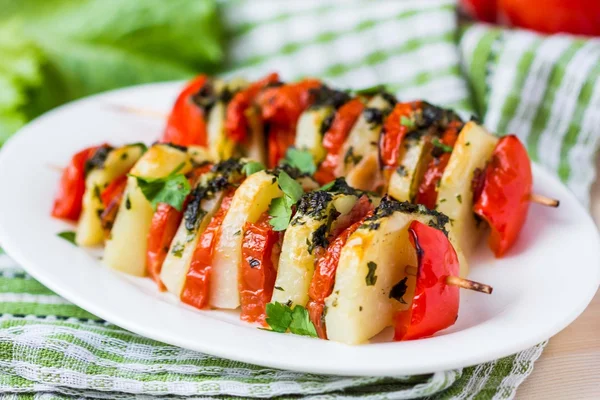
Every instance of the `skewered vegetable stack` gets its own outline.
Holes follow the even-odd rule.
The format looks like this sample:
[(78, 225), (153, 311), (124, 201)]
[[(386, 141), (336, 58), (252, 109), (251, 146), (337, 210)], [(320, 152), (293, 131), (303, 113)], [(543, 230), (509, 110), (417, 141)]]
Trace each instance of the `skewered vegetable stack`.
[(466, 257), (482, 235), (483, 219), (491, 226), (490, 245), (497, 256), (503, 255), (515, 241), (527, 215), (532, 183), (531, 167), (526, 151), (515, 136), (496, 138), (473, 121), (465, 123), (454, 113), (421, 101), (402, 103), (380, 88), (356, 92), (336, 91), (314, 78), (285, 85), (275, 73), (253, 84), (239, 79), (228, 83), (201, 75), (188, 84), (176, 100), (161, 141), (148, 149), (138, 143), (117, 148), (106, 145), (86, 149), (75, 155), (63, 175), (52, 215), (78, 221), (76, 242), (83, 247), (105, 243), (104, 263), (114, 269), (137, 276), (150, 275), (162, 290), (168, 290), (184, 302), (198, 308), (241, 309), (241, 319), (262, 324), (278, 332), (291, 332), (354, 344), (365, 342), (388, 326), (394, 326), (396, 340), (418, 339), (453, 325), (458, 315), (459, 286), (490, 293), (491, 287), (464, 279), (468, 272)]

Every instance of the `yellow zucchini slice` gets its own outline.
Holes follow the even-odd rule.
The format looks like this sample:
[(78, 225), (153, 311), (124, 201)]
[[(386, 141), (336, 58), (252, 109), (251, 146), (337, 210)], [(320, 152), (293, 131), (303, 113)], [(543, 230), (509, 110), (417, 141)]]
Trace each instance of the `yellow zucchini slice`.
[(91, 246), (103, 243), (104, 239), (104, 231), (101, 224), (100, 215), (104, 208), (100, 197), (101, 192), (115, 179), (127, 173), (142, 155), (145, 147), (139, 144), (133, 144), (110, 150), (104, 161), (102, 166), (93, 168), (88, 174), (86, 178), (86, 187), (83, 198), (82, 211), (77, 227), (76, 234), (76, 243), (81, 246)]
[(306, 150), (311, 153), (316, 164), (320, 163), (324, 159), (326, 152), (322, 144), (324, 131), (322, 131), (322, 127), (325, 120), (332, 118), (335, 113), (335, 108), (331, 106), (324, 106), (314, 109), (310, 108), (304, 112), (300, 117), (297, 125), (295, 143), (295, 148), (302, 150)]
[[(418, 266), (416, 252), (410, 243), (408, 229), (412, 221), (417, 220), (424, 223), (442, 227), (446, 224), (447, 218), (440, 214), (408, 203), (399, 203), (388, 198), (381, 201), (388, 203), (377, 209), (375, 215), (350, 236), (341, 253), (332, 294), (325, 300), (326, 308), (325, 319), (328, 339), (349, 344), (358, 344), (366, 342), (385, 328), (394, 324), (393, 318), (396, 312), (407, 308), (414, 293), (416, 277), (407, 275), (406, 266)], [(390, 290), (406, 277), (407, 288), (402, 302), (390, 296)]]
[(423, 135), (418, 138), (409, 138), (404, 140), (399, 157), (400, 162), (398, 168), (391, 173), (389, 182), (388, 193), (394, 198), (399, 201), (413, 201), (422, 178), (432, 157), (431, 152), (432, 148), (431, 137), (427, 135)]
[[(305, 306), (308, 301), (308, 291), (314, 271), (315, 257), (315, 248), (327, 246), (327, 235), (333, 223), (336, 211), (343, 214), (348, 213), (359, 197), (352, 195), (341, 194), (337, 195), (323, 191), (315, 191), (306, 194), (301, 198), (295, 215), (285, 233), (279, 263), (275, 286), (279, 288), (273, 292), (272, 301), (277, 302)], [(336, 210), (336, 204), (340, 209)]]
[(241, 248), (246, 222), (254, 223), (268, 208), (273, 199), (282, 195), (275, 176), (265, 171), (260, 171), (249, 176), (236, 190), (229, 209), (222, 223), (220, 238), (215, 247), (212, 265), (210, 300), (211, 306), (218, 308), (234, 309), (239, 306), (238, 279), (241, 262)]
[(461, 276), (466, 276), (467, 268), (463, 253), (468, 256), (472, 251), (483, 234), (481, 230), (486, 224), (478, 224), (474, 217), (473, 206), (472, 180), (476, 169), (482, 170), (490, 159), (498, 139), (493, 136), (482, 127), (471, 121), (466, 124), (461, 131), (456, 142), (449, 161), (442, 176), (438, 193), (436, 209), (449, 217), (451, 222), (451, 239), (457, 243), (459, 258), (461, 265)]
[[(106, 244), (103, 261), (109, 267), (122, 272), (137, 276), (144, 276), (146, 272), (146, 265), (147, 237), (154, 212), (150, 204), (138, 186), (136, 177), (128, 177), (124, 197), (125, 201), (122, 201), (109, 238)], [(170, 146), (160, 144), (152, 147), (144, 154), (131, 170), (132, 175), (149, 178), (158, 178), (166, 176), (182, 164), (184, 165), (180, 172), (187, 173), (191, 168), (188, 153)]]

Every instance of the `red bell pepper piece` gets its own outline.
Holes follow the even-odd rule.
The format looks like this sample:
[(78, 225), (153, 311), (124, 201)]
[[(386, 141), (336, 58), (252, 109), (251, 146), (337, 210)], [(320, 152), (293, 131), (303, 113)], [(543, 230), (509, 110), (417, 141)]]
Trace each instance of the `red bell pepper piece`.
[(336, 178), (334, 172), (338, 165), (340, 157), (339, 152), (350, 131), (365, 108), (364, 104), (358, 99), (353, 99), (343, 105), (337, 110), (330, 128), (325, 134), (323, 138), (323, 145), (327, 153), (325, 159), (323, 160), (315, 174), (315, 179), (321, 184), (328, 183)]
[(234, 189), (225, 194), (219, 209), (214, 216), (200, 237), (192, 257), (184, 285), (181, 295), (181, 301), (200, 309), (208, 307), (210, 292), (210, 277), (212, 266), (212, 260), (214, 247), (218, 242), (221, 232), (221, 226), (229, 208), (234, 194)]
[(474, 201), (474, 212), (487, 221), (491, 228), (491, 233), (489, 239), (489, 245), (497, 258), (503, 256), (516, 240), (525, 222), (528, 212), (532, 187), (532, 179), (531, 164), (526, 149), (515, 135), (509, 135), (500, 139), (493, 152), (492, 157), (485, 171), (485, 176), (481, 193)]
[(381, 163), (385, 168), (394, 169), (398, 166), (400, 147), (405, 136), (412, 128), (411, 124), (402, 122), (403, 117), (411, 120), (416, 110), (420, 109), (423, 106), (421, 101), (406, 103), (397, 103), (394, 108), (385, 121), (380, 139), (379, 147), (380, 159)]
[(105, 235), (108, 236), (115, 220), (124, 194), (127, 182), (127, 175), (122, 175), (109, 184), (101, 193), (101, 199), (104, 209), (100, 215), (101, 223), (102, 226), (105, 231)]
[(259, 322), (265, 325), (265, 312), (266, 304), (270, 302), (275, 284), (277, 252), (275, 250), (280, 238), (279, 232), (274, 231), (269, 222), (269, 213), (264, 213), (256, 223), (246, 223), (242, 246), (242, 259), (239, 284), (241, 311), (240, 319), (249, 322)]
[(228, 137), (237, 143), (243, 142), (247, 138), (248, 134), (249, 124), (247, 120), (246, 113), (247, 109), (251, 106), (259, 92), (269, 84), (279, 82), (279, 75), (276, 73), (271, 73), (263, 79), (253, 83), (246, 88), (236, 93), (227, 106), (225, 128)]
[(207, 141), (206, 121), (203, 109), (193, 102), (192, 97), (202, 89), (209, 79), (204, 75), (200, 75), (190, 81), (177, 98), (171, 112), (161, 141), (168, 143), (185, 146), (194, 145), (207, 146)]
[(413, 340), (429, 336), (454, 324), (458, 316), (459, 300), (459, 287), (448, 285), (447, 280), (449, 276), (459, 276), (459, 262), (455, 251), (448, 239), (441, 231), (414, 220), (409, 227), (409, 240), (415, 248), (418, 258), (418, 270), (414, 295), (412, 303), (409, 309), (398, 313), (395, 317), (396, 322), (394, 340)]
[(284, 158), (289, 147), (293, 146), (295, 141), (295, 127), (287, 127), (283, 125), (270, 125), (268, 129), (268, 167), (273, 168), (277, 166), (280, 160)]
[[(442, 176), (451, 156), (451, 153), (445, 152), (430, 161), (418, 189), (415, 199), (415, 203), (423, 205), (430, 209), (434, 209), (437, 201), (437, 189)], [(457, 121), (451, 121), (441, 137), (440, 142), (445, 145), (453, 147), (458, 137), (461, 122)]]
[[(167, 290), (160, 278), (160, 273), (171, 244), (183, 217), (183, 211), (179, 211), (170, 205), (165, 203), (159, 203), (152, 219), (148, 235), (146, 262), (148, 272), (150, 276), (157, 284), (161, 291)], [(188, 178), (192, 187), (197, 182), (201, 175), (209, 171), (213, 165), (207, 164), (194, 169)], [(182, 208), (184, 211), (187, 203), (187, 198)]]
[(57, 218), (62, 218), (74, 221), (78, 220), (81, 213), (83, 196), (85, 191), (85, 164), (95, 153), (101, 147), (107, 146), (105, 145), (87, 148), (75, 154), (72, 158), (68, 166), (64, 169), (59, 186), (58, 192), (55, 198), (51, 215)]
[(323, 317), (325, 299), (332, 293), (334, 285), (336, 272), (342, 250), (351, 234), (355, 232), (362, 224), (365, 219), (372, 214), (373, 207), (366, 197), (361, 197), (351, 212), (353, 219), (347, 219), (341, 231), (329, 245), (326, 250), (317, 259), (314, 272), (309, 289), (309, 301), (307, 305), (307, 309), (311, 320), (316, 329), (318, 336), (323, 339), (327, 339), (326, 328)]

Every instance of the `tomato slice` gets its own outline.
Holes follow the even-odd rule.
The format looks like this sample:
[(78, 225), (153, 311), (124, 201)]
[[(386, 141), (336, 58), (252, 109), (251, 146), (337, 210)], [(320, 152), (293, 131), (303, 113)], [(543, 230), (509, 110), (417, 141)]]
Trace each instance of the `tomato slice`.
[(208, 307), (210, 292), (210, 277), (212, 266), (212, 260), (214, 247), (217, 243), (221, 233), (221, 227), (224, 219), (230, 207), (235, 190), (230, 190), (224, 196), (219, 209), (214, 216), (200, 237), (192, 257), (190, 265), (181, 295), (181, 301), (185, 303), (200, 309)]
[(459, 300), (459, 287), (447, 285), (447, 277), (459, 275), (459, 262), (455, 251), (447, 237), (439, 230), (414, 220), (409, 227), (409, 240), (417, 252), (418, 262), (417, 278), (413, 300), (409, 309), (398, 313), (395, 317), (395, 333), (394, 340), (413, 340), (429, 336), (454, 324), (458, 316)]
[(237, 143), (242, 142), (248, 137), (249, 124), (246, 115), (246, 111), (252, 104), (259, 92), (269, 84), (279, 82), (279, 75), (276, 73), (272, 73), (264, 78), (251, 84), (247, 88), (236, 93), (227, 106), (225, 127), (228, 137)]
[(271, 299), (275, 283), (278, 254), (274, 250), (280, 239), (280, 233), (275, 231), (269, 223), (269, 213), (264, 213), (256, 223), (246, 223), (242, 246), (242, 259), (239, 284), (241, 309), (241, 319), (250, 322), (259, 322), (265, 326), (265, 311), (266, 305)]
[(72, 158), (68, 166), (64, 169), (60, 182), (58, 192), (55, 198), (51, 215), (57, 218), (62, 218), (74, 221), (78, 220), (81, 213), (83, 196), (85, 191), (85, 164), (95, 153), (99, 148), (107, 146), (105, 145), (87, 148), (75, 154)]
[(411, 123), (407, 121), (403, 122), (403, 119), (410, 119), (414, 125), (414, 112), (422, 107), (422, 101), (416, 101), (407, 103), (397, 103), (392, 111), (385, 121), (382, 132), (380, 137), (379, 150), (381, 164), (386, 168), (394, 169), (398, 166), (400, 147), (405, 136), (412, 128)]
[[(437, 201), (437, 189), (442, 176), (452, 154), (446, 152), (434, 157), (428, 165), (425, 173), (420, 184), (415, 199), (415, 203), (423, 205), (430, 209), (434, 209)], [(458, 137), (459, 131), (462, 123), (458, 121), (451, 121), (441, 137), (440, 142), (445, 145), (453, 147)]]
[(178, 145), (187, 146), (194, 145), (207, 146), (207, 141), (206, 121), (203, 109), (193, 102), (192, 97), (202, 89), (208, 81), (207, 75), (199, 75), (187, 84), (176, 100), (168, 119), (166, 127), (161, 141)]
[(283, 158), (284, 158), (289, 147), (293, 146), (295, 141), (295, 128), (290, 128), (280, 125), (270, 125), (268, 129), (268, 168), (275, 168)]
[(358, 99), (353, 99), (343, 105), (337, 110), (330, 128), (325, 134), (323, 138), (323, 145), (327, 153), (325, 158), (320, 165), (315, 175), (315, 179), (321, 184), (327, 183), (335, 179), (334, 171), (337, 167), (339, 163), (339, 152), (350, 131), (365, 108), (364, 104)]
[(101, 198), (104, 208), (100, 216), (102, 226), (105, 231), (105, 235), (108, 236), (115, 220), (124, 194), (127, 183), (127, 175), (122, 175), (110, 183), (101, 193)]
[(508, 135), (500, 139), (493, 153), (485, 173), (481, 194), (475, 199), (474, 212), (487, 221), (491, 229), (489, 240), (489, 245), (497, 257), (503, 256), (516, 240), (525, 222), (528, 212), (532, 187), (532, 179), (531, 164), (526, 149), (515, 135)]
[(351, 211), (352, 218), (346, 219), (342, 226), (337, 227), (342, 229), (333, 241), (332, 240), (324, 253), (317, 258), (314, 272), (309, 289), (309, 301), (307, 305), (307, 309), (311, 320), (315, 327), (320, 338), (327, 339), (326, 328), (323, 317), (325, 299), (332, 293), (335, 281), (335, 276), (341, 253), (343, 248), (351, 234), (357, 230), (366, 218), (372, 214), (373, 207), (364, 195)]

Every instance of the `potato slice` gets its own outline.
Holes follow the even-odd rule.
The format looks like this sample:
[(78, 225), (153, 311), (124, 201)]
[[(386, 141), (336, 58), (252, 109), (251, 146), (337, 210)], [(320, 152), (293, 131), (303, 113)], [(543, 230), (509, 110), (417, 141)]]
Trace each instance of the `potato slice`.
[[(343, 160), (336, 170), (336, 176), (345, 176), (349, 185), (358, 189), (367, 190), (374, 190), (375, 186), (381, 184), (381, 180), (377, 178), (373, 179), (373, 173), (377, 174), (379, 170), (378, 165), (378, 145), (380, 133), (382, 128), (383, 116), (394, 107), (384, 96), (377, 95), (368, 102), (366, 108), (361, 115), (350, 133), (340, 152), (340, 159)], [(374, 113), (381, 113), (381, 122), (376, 119), (369, 122), (367, 117), (372, 117)]]
[[(273, 291), (272, 302), (286, 303), (290, 302), (295, 305), (305, 306), (308, 301), (308, 291), (314, 271), (315, 257), (315, 248), (319, 245), (327, 245), (326, 238), (336, 213), (342, 211), (349, 212), (358, 198), (357, 196), (342, 194), (336, 195), (323, 191), (316, 191), (305, 194), (300, 201), (295, 215), (285, 233), (279, 263), (275, 285), (278, 289)], [(336, 205), (342, 209), (336, 211)]]
[(407, 201), (412, 202), (415, 196), (422, 178), (432, 157), (431, 152), (432, 148), (431, 137), (427, 135), (422, 135), (421, 137), (415, 138), (409, 138), (404, 140), (399, 157), (400, 162), (398, 168), (391, 173), (389, 182), (388, 193), (394, 198), (399, 201)]
[(197, 218), (202, 218), (195, 224), (195, 228), (191, 231), (186, 228), (186, 219), (183, 219), (172, 242), (168, 253), (163, 264), (160, 275), (161, 280), (165, 285), (168, 291), (174, 294), (179, 298), (182, 290), (192, 257), (199, 239), (202, 233), (218, 209), (223, 197), (223, 192), (219, 192), (211, 198), (201, 200), (200, 207)]
[(220, 160), (228, 159), (234, 155), (235, 143), (226, 135), (225, 126), (226, 104), (219, 100), (211, 109), (208, 116), (207, 126), (208, 142), (208, 148), (213, 159)]
[(273, 199), (282, 195), (275, 176), (265, 171), (260, 171), (249, 176), (236, 191), (232, 200), (230, 208), (225, 217), (222, 224), (220, 238), (215, 247), (212, 265), (210, 300), (211, 307), (233, 309), (239, 306), (238, 280), (239, 270), (241, 263), (241, 247), (246, 222), (254, 223), (268, 208)]
[[(409, 242), (408, 229), (412, 221), (417, 220), (427, 224), (444, 227), (448, 220), (443, 215), (408, 203), (401, 203), (385, 198), (373, 217), (368, 219), (358, 230), (351, 235), (341, 253), (332, 294), (325, 300), (326, 308), (325, 320), (328, 339), (350, 344), (364, 343), (387, 327), (394, 325), (393, 317), (396, 312), (407, 308), (414, 293), (415, 277), (406, 275), (406, 266), (417, 267), (417, 253)], [(390, 296), (391, 289), (406, 277), (408, 288), (401, 301)]]
[(86, 189), (83, 197), (82, 212), (77, 226), (76, 235), (76, 243), (81, 246), (90, 246), (101, 244), (104, 240), (104, 231), (101, 224), (100, 214), (104, 208), (100, 196), (101, 192), (115, 179), (127, 173), (143, 154), (145, 146), (138, 144), (131, 144), (110, 151), (107, 156), (101, 168), (95, 168), (90, 171), (86, 178)]
[(243, 149), (242, 153), (249, 159), (260, 162), (264, 165), (267, 164), (266, 141), (263, 124), (259, 114), (259, 110), (255, 107), (250, 107), (245, 112), (249, 125), (249, 137), (243, 145), (241, 146)]
[(485, 168), (486, 164), (490, 159), (498, 139), (493, 136), (482, 127), (471, 121), (465, 125), (459, 135), (446, 168), (442, 176), (439, 188), (436, 209), (449, 217), (451, 222), (450, 233), (450, 239), (455, 245), (461, 266), (461, 276), (466, 276), (468, 269), (465, 256), (470, 254), (483, 234), (481, 230), (486, 224), (478, 224), (473, 213), (473, 195), (471, 186), (475, 170)]
[(197, 146), (193, 145), (194, 146), (188, 146), (187, 151), (190, 158), (192, 162), (199, 165), (208, 162), (217, 162), (218, 160), (213, 155), (211, 151), (206, 148), (201, 146)]
[(301, 115), (298, 122), (296, 131), (295, 148), (309, 151), (313, 156), (315, 163), (319, 163), (324, 159), (326, 152), (322, 143), (324, 133), (322, 129), (323, 124), (326, 119), (333, 117), (336, 108), (329, 106), (325, 106), (314, 109), (310, 108)]
[[(110, 237), (107, 241), (103, 261), (109, 267), (135, 276), (144, 276), (146, 272), (145, 264), (147, 247), (147, 236), (154, 211), (138, 186), (136, 177), (129, 177), (127, 183), (124, 196), (125, 201), (121, 202), (118, 214), (113, 226)], [(152, 147), (144, 154), (131, 170), (132, 175), (150, 178), (158, 178), (166, 176), (183, 163), (182, 173), (188, 172), (192, 167), (187, 153), (171, 146), (159, 144)]]

